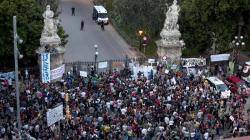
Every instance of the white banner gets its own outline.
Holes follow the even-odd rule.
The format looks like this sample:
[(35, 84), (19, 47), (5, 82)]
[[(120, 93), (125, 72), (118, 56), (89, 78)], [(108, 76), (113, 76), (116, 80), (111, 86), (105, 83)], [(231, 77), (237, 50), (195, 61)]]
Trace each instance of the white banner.
[(210, 56), (211, 62), (225, 61), (228, 61), (229, 60), (230, 54), (220, 54), (216, 55), (212, 55)]
[(63, 115), (63, 105), (61, 105), (52, 109), (49, 109), (46, 114), (47, 118), (47, 125), (50, 126), (55, 123), (59, 121), (64, 118)]
[(87, 77), (87, 72), (85, 71), (80, 71), (80, 76), (85, 77)]
[(14, 73), (15, 74), (14, 72), (8, 72), (6, 73), (0, 73), (0, 79), (14, 79), (15, 77)]
[(148, 63), (151, 64), (151, 63), (155, 63), (155, 59), (148, 59)]
[(62, 77), (65, 72), (65, 66), (63, 63), (63, 65), (55, 69), (51, 70), (51, 80), (57, 79)]
[(106, 61), (102, 62), (99, 62), (98, 64), (98, 68), (102, 69), (103, 68), (107, 68), (108, 66), (108, 62)]
[(41, 69), (42, 81), (43, 83), (47, 83), (50, 82), (50, 78), (51, 80), (50, 75), (50, 53), (42, 53), (41, 56)]
[(190, 67), (201, 66), (205, 66), (206, 64), (206, 59), (204, 58), (183, 58), (181, 60), (184, 68), (185, 67)]

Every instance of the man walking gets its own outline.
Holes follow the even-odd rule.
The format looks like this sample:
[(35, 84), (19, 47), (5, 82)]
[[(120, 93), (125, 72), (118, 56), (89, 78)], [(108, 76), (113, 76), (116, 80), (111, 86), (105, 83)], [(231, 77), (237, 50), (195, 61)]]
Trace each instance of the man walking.
[(75, 7), (73, 7), (71, 8), (72, 12), (72, 16), (75, 16)]
[(81, 32), (83, 30), (84, 26), (84, 20), (82, 20), (81, 23)]
[(102, 30), (104, 30), (104, 22), (102, 20), (101, 25)]

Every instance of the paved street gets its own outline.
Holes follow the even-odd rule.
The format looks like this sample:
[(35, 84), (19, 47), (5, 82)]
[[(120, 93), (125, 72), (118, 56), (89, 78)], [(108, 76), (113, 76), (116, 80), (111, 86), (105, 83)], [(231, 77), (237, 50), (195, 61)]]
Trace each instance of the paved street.
[[(82, 61), (94, 61), (94, 56), (95, 52), (94, 45), (97, 44), (99, 53), (98, 60), (102, 60), (115, 59), (124, 58), (126, 54), (130, 57), (134, 57), (137, 55), (132, 51), (131, 51), (130, 47), (119, 35), (111, 25), (105, 26), (105, 31), (102, 31), (100, 26), (97, 25), (92, 19), (92, 8), (93, 6), (91, 0), (61, 0), (60, 7), (62, 12), (60, 16), (62, 26), (63, 26), (66, 32), (69, 36), (68, 41), (69, 41), (66, 47), (65, 62)], [(82, 18), (85, 23), (84, 30), (80, 32), (80, 25)], [(72, 6), (76, 8), (76, 16), (71, 16), (71, 10)]]

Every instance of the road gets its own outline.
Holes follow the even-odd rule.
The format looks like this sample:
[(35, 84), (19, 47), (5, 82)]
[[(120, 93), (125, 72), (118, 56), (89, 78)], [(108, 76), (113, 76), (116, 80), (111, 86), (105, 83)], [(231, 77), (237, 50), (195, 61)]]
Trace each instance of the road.
[[(61, 24), (64, 28), (66, 32), (69, 36), (68, 41), (69, 41), (66, 47), (66, 51), (64, 56), (65, 62), (86, 61), (94, 61), (94, 56), (95, 52), (94, 45), (97, 44), (98, 46), (98, 54), (99, 52), (98, 59), (99, 61), (106, 60), (115, 59), (119, 59), (123, 58), (127, 55), (132, 58), (136, 57), (137, 54), (119, 35), (111, 24), (105, 26), (105, 31), (102, 31), (100, 26), (97, 25), (92, 19), (92, 15), (93, 5), (91, 0), (61, 0), (59, 7), (61, 12), (60, 16)], [(83, 31), (80, 31), (80, 23), (83, 19), (85, 24)], [(71, 8), (76, 7), (75, 16), (71, 16)]]

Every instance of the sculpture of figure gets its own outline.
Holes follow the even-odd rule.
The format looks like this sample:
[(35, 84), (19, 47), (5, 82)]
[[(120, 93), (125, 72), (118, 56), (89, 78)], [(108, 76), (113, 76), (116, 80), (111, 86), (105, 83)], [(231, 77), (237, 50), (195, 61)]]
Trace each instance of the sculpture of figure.
[(166, 14), (166, 19), (164, 24), (164, 28), (168, 30), (172, 30), (177, 29), (179, 28), (177, 23), (178, 21), (178, 19), (180, 8), (177, 4), (177, 0), (174, 0), (172, 5), (169, 8), (169, 9)]
[(212, 53), (213, 54), (217, 53), (216, 52), (217, 44), (216, 46), (217, 39), (216, 35), (213, 31), (211, 34), (212, 47), (211, 45)]
[(50, 5), (48, 5), (46, 6), (46, 10), (43, 14), (44, 20), (44, 32), (43, 30), (44, 35), (52, 37), (50, 36), (57, 36), (57, 25), (55, 25), (55, 22), (53, 18), (54, 16), (54, 12), (50, 10)]

